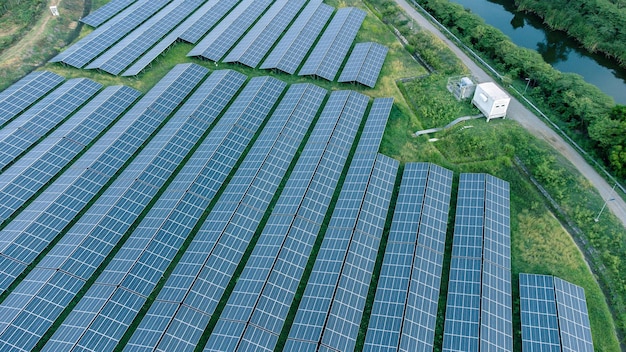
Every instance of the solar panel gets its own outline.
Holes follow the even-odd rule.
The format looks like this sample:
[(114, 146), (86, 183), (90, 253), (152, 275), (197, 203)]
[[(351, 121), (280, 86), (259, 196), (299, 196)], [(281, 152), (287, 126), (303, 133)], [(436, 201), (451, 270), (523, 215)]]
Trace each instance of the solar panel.
[(556, 277), (554, 277), (554, 284), (560, 332), (562, 351), (576, 351), (581, 352), (594, 351), (587, 306), (583, 288)]
[(423, 351), (432, 350), (436, 320), (442, 267), (444, 253), (446, 228), (452, 179), (452, 172), (435, 165), (423, 163), (408, 163), (405, 168), (403, 179), (396, 206), (378, 286), (366, 337), (364, 351), (383, 350)]
[(105, 25), (98, 28), (55, 57), (49, 62), (62, 62), (66, 64), (77, 68), (81, 68), (108, 49), (112, 45), (121, 39), (143, 22), (167, 5), (172, 0), (140, 0), (131, 5), (113, 18)]
[(8, 286), (39, 254), (59, 233), (89, 202), (108, 181), (124, 164), (159, 126), (164, 119), (169, 115), (204, 76), (207, 70), (197, 65), (183, 64), (175, 67), (125, 115), (136, 118), (124, 119), (124, 123), (116, 123), (113, 129), (93, 146), (58, 179), (27, 207), (16, 216), (0, 233), (0, 260), (5, 262), (0, 268), (0, 290), (4, 291)]
[[(37, 268), (59, 271), (54, 277), (62, 275), (74, 277), (74, 285), (83, 286), (134, 222), (182, 161), (243, 83), (246, 77), (233, 71), (216, 71), (203, 83), (159, 133), (134, 160), (76, 224), (72, 227), (52, 250), (42, 259)], [(16, 332), (8, 338), (33, 346), (42, 335), (25, 337)], [(37, 325), (45, 327), (44, 332), (58, 315), (48, 314), (43, 318), (37, 318)], [(47, 308), (49, 304), (45, 305), (13, 307), (23, 309), (18, 315), (32, 315), (35, 308)], [(41, 283), (39, 292), (48, 292), (55, 281), (53, 277), (50, 281)], [(31, 293), (36, 300), (41, 295), (31, 288)], [(20, 331), (18, 323), (14, 323), (13, 330)], [(70, 299), (75, 298), (76, 292), (73, 292)], [(18, 288), (25, 285), (24, 281)], [(4, 338), (0, 334), (0, 341)]]
[(137, 75), (142, 71), (160, 55), (164, 52), (182, 36), (193, 29), (201, 25), (212, 25), (223, 16), (224, 13), (234, 6), (236, 0), (210, 0), (205, 3), (173, 30), (164, 38), (157, 43), (145, 53), (124, 72), (121, 76), (133, 76)]
[[(312, 120), (326, 93), (324, 89), (308, 84), (294, 84), (290, 88), (226, 189), (190, 245), (152, 306), (129, 341), (126, 350), (137, 350), (147, 347), (168, 350), (182, 348), (193, 348), (201, 336), (212, 313), (257, 227)], [(173, 302), (178, 308), (164, 312), (164, 308)], [(161, 318), (165, 323), (157, 327), (153, 322)], [(188, 319), (190, 314), (194, 314), (195, 319)]]
[(355, 8), (349, 7), (338, 10), (314, 49), (301, 69), (298, 75), (312, 75), (332, 81), (335, 77), (366, 15), (365, 11)]
[(483, 249), (482, 297), (481, 310), (481, 351), (511, 351), (513, 347), (512, 326), (512, 308), (511, 285), (510, 232), (509, 187), (508, 183), (487, 174), (485, 189), (485, 211)]
[[(265, 10), (273, 2), (269, 0), (244, 0), (234, 9), (205, 37), (186, 55), (189, 56), (199, 56), (214, 61), (220, 60), (243, 34)], [(279, 3), (285, 2), (287, 0), (280, 0)]]
[(116, 86), (107, 88), (86, 105), (69, 120), (33, 149), (0, 175), (0, 218), (7, 219), (12, 214), (45, 185), (83, 150), (106, 128), (134, 101), (139, 97), (140, 93), (130, 88), (122, 86)]
[(290, 0), (286, 2), (276, 2), (251, 29), (242, 40), (238, 43), (224, 60), (224, 62), (237, 62), (253, 68), (256, 67), (278, 38), (284, 31), (305, 3), (305, 0)]
[(193, 44), (199, 40), (223, 17), (240, 1), (236, 0), (210, 0), (199, 10), (194, 13), (189, 19), (190, 23), (185, 23), (185, 30), (179, 36), (180, 39)]
[(377, 80), (388, 51), (388, 47), (373, 42), (361, 43), (356, 44), (337, 82), (357, 82), (372, 88), (375, 86)]
[[(95, 282), (119, 286), (114, 294), (102, 307), (95, 318), (82, 324), (83, 336), (74, 342), (78, 348), (92, 349), (96, 348), (113, 349), (139, 311), (202, 214), (213, 198), (246, 147), (284, 89), (285, 83), (270, 77), (257, 77), (252, 79), (232, 104), (229, 109), (183, 167), (132, 233)], [(65, 336), (56, 335), (52, 338), (64, 340)], [(82, 299), (90, 299), (89, 290)]]
[(443, 351), (456, 351), (460, 350), (473, 351), (478, 351), (480, 343), (480, 314), (483, 229), (484, 224), (485, 188), (485, 174), (461, 174), (459, 184), (452, 253), (450, 268), (447, 303), (444, 328)]
[(521, 318), (522, 350), (526, 352), (531, 351), (542, 351), (561, 352), (561, 347), (554, 287), (554, 280), (552, 276), (531, 274), (520, 274), (519, 278), (520, 288), (520, 310)]
[(31, 105), (64, 81), (63, 77), (48, 71), (36, 71), (29, 74), (17, 82), (0, 93), (0, 126), (4, 125)]
[(84, 23), (93, 27), (97, 27), (108, 20), (133, 3), (138, 0), (111, 0), (106, 4), (98, 9), (94, 12), (83, 18), (80, 21)]
[(321, 0), (313, 0), (305, 7), (289, 29), (275, 47), (261, 66), (262, 69), (278, 69), (289, 74), (293, 74), (302, 61), (317, 37), (324, 27), (334, 10), (331, 6), (321, 3)]
[(20, 155), (36, 144), (39, 139), (54, 129), (79, 107), (93, 96), (103, 86), (98, 83), (84, 78), (70, 79), (30, 109), (0, 130), (0, 170), (4, 168), (11, 163)]
[(139, 57), (155, 44), (159, 42), (175, 27), (199, 7), (204, 0), (178, 0), (171, 3), (127, 35), (98, 58), (86, 67), (88, 69), (93, 69), (97, 68), (114, 75), (119, 74)]
[[(258, 318), (266, 314), (273, 316), (286, 315), (291, 301), (269, 304), (276, 293), (293, 297), (317, 234), (319, 230), (349, 151), (335, 144), (335, 140), (341, 138), (350, 144), (357, 131), (361, 117), (367, 105), (368, 98), (356, 92), (333, 92), (323, 111), (319, 121), (329, 121), (328, 126), (321, 126), (314, 131), (305, 148), (260, 236), (256, 245), (207, 343), (204, 351), (219, 350), (240, 344), (249, 324), (258, 325), (262, 323)], [(338, 115), (339, 120), (335, 128), (332, 118)], [(325, 131), (326, 135), (318, 135)]]

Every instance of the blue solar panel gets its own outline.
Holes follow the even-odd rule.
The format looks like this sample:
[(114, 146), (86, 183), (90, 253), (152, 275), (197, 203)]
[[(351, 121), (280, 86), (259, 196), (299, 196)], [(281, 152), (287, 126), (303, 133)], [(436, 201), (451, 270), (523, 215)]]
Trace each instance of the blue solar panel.
[[(126, 350), (139, 350), (146, 347), (157, 348), (167, 350), (183, 348), (193, 348), (197, 343), (237, 265), (291, 161), (326, 92), (321, 88), (307, 84), (297, 84), (291, 86), (276, 111), (208, 217), (172, 274), (127, 346)], [(170, 303), (182, 304), (179, 309), (163, 312), (163, 307)], [(161, 319), (168, 321), (158, 327), (152, 322)], [(194, 314), (195, 319), (188, 319), (190, 314)]]
[(452, 172), (435, 165), (420, 163), (410, 163), (405, 166), (402, 183), (395, 210), (378, 286), (366, 337), (364, 351), (381, 350), (426, 351), (432, 350), (439, 295), (440, 279), (443, 261), (447, 220), (452, 179)]
[(521, 322), (522, 344), (522, 352), (538, 351), (561, 352), (561, 347), (557, 313), (556, 298), (554, 288), (554, 280), (552, 276), (531, 274), (520, 274), (519, 278), (520, 288), (520, 306)]
[(321, 0), (312, 0), (302, 11), (298, 17), (261, 66), (262, 69), (277, 69), (290, 74), (294, 73), (304, 58), (317, 37), (324, 27), (334, 10), (331, 6), (321, 3)]
[(0, 93), (0, 126), (4, 125), (27, 108), (36, 101), (48, 93), (62, 82), (65, 81), (63, 77), (48, 71), (37, 71), (28, 75), (17, 82)]
[(560, 331), (562, 351), (567, 352), (581, 352), (594, 351), (587, 306), (586, 302), (585, 293), (583, 288), (556, 277), (554, 277), (554, 285)]
[(286, 2), (278, 2), (267, 11), (263, 16), (250, 30), (246, 36), (238, 43), (224, 60), (226, 62), (237, 62), (253, 68), (256, 67), (278, 38), (284, 31), (305, 3), (305, 0), (289, 0)]
[(137, 150), (162, 122), (178, 105), (203, 77), (207, 70), (197, 65), (186, 64), (175, 67), (124, 116), (136, 117), (131, 119), (123, 119), (124, 123), (117, 123), (109, 136), (104, 136), (91, 148), (69, 169), (3, 229), (0, 236), (0, 261), (6, 261), (0, 267), (0, 290), (4, 291), (23, 269), (36, 258), (39, 254), (59, 233), (89, 202), (108, 181)]
[[(221, 59), (235, 43), (254, 22), (267, 8), (273, 2), (269, 0), (244, 0), (235, 8), (204, 38), (189, 52), (187, 56), (200, 56), (213, 61), (217, 61)], [(280, 0), (279, 3), (284, 2), (288, 0)]]
[[(340, 137), (351, 143), (368, 102), (368, 98), (355, 92), (335, 92), (331, 96), (322, 113), (320, 120), (328, 123), (314, 131), (286, 185), (235, 287), (205, 348), (206, 351), (222, 349), (226, 346), (239, 344), (239, 340), (243, 338), (248, 324), (261, 325), (260, 317), (271, 308), (273, 316), (286, 315), (290, 304), (289, 300), (273, 306), (270, 303), (274, 294), (283, 294), (293, 297), (325, 214), (349, 151), (333, 143)], [(336, 126), (332, 122), (339, 114), (339, 121)], [(341, 133), (342, 124), (348, 129)], [(318, 133), (327, 132), (325, 136)]]
[(374, 87), (387, 54), (388, 48), (379, 44), (371, 42), (361, 43), (356, 44), (337, 82), (357, 82), (372, 88)]
[(365, 11), (355, 8), (348, 7), (338, 10), (310, 55), (304, 65), (299, 72), (299, 75), (312, 75), (332, 81), (335, 77), (366, 15)]
[[(243, 83), (246, 77), (233, 71), (216, 71), (205, 81), (169, 122), (135, 159), (77, 223), (69, 230), (55, 247), (44, 257), (35, 270), (50, 270), (58, 271), (50, 280), (40, 283), (35, 291), (30, 276), (16, 288), (26, 286), (30, 287), (29, 293), (35, 301), (39, 299), (40, 294), (54, 289), (55, 278), (59, 276), (72, 276), (74, 285), (82, 287), (145, 208), (171, 175)], [(51, 305), (65, 306), (60, 302), (53, 301), (43, 304), (13, 305), (16, 317), (11, 330), (20, 331), (18, 322), (20, 316), (30, 316), (39, 309), (46, 309)], [(5, 336), (0, 335), (0, 341), (19, 341), (24, 346), (28, 345), (33, 346), (42, 335), (31, 333), (27, 338), (21, 333)], [(47, 329), (60, 312), (55, 315), (51, 313), (36, 319), (37, 325)], [(70, 299), (74, 298), (77, 292), (71, 291)]]
[(0, 130), (0, 171), (15, 160), (18, 156), (26, 151), (44, 136), (55, 128), (66, 119), (79, 107), (93, 96), (103, 86), (98, 83), (84, 78), (77, 78), (68, 81), (47, 96), (34, 106)]
[(196, 29), (201, 26), (213, 25), (218, 20), (231, 8), (238, 2), (234, 0), (210, 0), (205, 3), (173, 30), (164, 38), (157, 43), (145, 53), (124, 72), (121, 76), (133, 76), (137, 75), (143, 70), (168, 48), (172, 45), (182, 36), (192, 30)]
[(83, 18), (80, 21), (84, 23), (93, 27), (97, 27), (108, 20), (133, 3), (138, 0), (111, 0), (106, 4), (98, 9), (94, 12)]
[(66, 64), (77, 68), (81, 68), (108, 49), (112, 45), (121, 39), (143, 22), (149, 18), (169, 3), (172, 0), (140, 0), (131, 5), (113, 18), (105, 25), (98, 28), (55, 57), (49, 62), (62, 62)]
[(116, 86), (107, 88), (79, 111), (69, 120), (17, 162), (0, 175), (0, 219), (6, 219), (12, 214), (45, 185), (80, 152), (89, 144), (131, 104), (141, 93), (125, 86)]
[(98, 58), (86, 67), (88, 69), (99, 69), (114, 75), (118, 75), (120, 73), (150, 48), (155, 44), (159, 42), (175, 27), (199, 7), (204, 0), (178, 0), (171, 3), (127, 35)]
[(509, 187), (508, 183), (487, 174), (485, 189), (485, 211), (483, 249), (482, 297), (481, 308), (481, 351), (511, 351), (513, 347), (512, 326), (512, 315), (510, 242)]
[[(201, 145), (194, 153), (130, 236), (98, 278), (97, 283), (118, 285), (118, 289), (105, 304), (94, 320), (82, 325), (85, 334), (75, 342), (77, 347), (90, 349), (99, 348), (110, 349), (114, 347), (143, 305), (183, 243), (233, 167), (285, 87), (285, 83), (270, 77), (257, 77), (252, 79)], [(52, 339), (65, 340), (65, 335), (54, 335)], [(88, 291), (82, 300), (89, 299), (92, 291)]]
[(201, 38), (223, 17), (240, 1), (236, 0), (209, 0), (205, 5), (188, 19), (191, 23), (185, 23), (185, 30), (179, 36), (180, 39), (190, 43), (195, 43)]

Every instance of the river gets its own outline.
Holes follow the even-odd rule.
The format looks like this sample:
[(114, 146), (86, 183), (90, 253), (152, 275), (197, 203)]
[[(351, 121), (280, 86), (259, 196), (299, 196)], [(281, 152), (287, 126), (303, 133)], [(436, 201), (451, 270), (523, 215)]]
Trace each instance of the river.
[(537, 16), (516, 11), (512, 0), (450, 0), (463, 6), (484, 19), (486, 23), (499, 29), (511, 39), (517, 45), (538, 51), (548, 63), (560, 71), (580, 74), (587, 82), (595, 85), (604, 92), (613, 97), (617, 103), (626, 105), (626, 69), (621, 68), (615, 63), (601, 55), (589, 53), (578, 45), (575, 41), (561, 32), (549, 30)]

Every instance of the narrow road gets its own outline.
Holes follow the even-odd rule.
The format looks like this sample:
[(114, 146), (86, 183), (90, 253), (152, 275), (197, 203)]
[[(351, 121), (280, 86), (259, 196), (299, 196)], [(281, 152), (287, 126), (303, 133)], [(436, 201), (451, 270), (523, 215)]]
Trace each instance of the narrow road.
[[(579, 153), (560, 136), (529, 110), (516, 99), (512, 97), (508, 110), (507, 116), (516, 121), (535, 136), (546, 141), (551, 145), (573, 164), (590, 183), (598, 190), (600, 194), (605, 200), (610, 197), (615, 199), (607, 203), (607, 208), (616, 216), (621, 220), (622, 224), (626, 227), (626, 203), (620, 196), (611, 195), (613, 185), (609, 183), (595, 171)], [(460, 59), (469, 69), (472, 75), (476, 77), (480, 82), (493, 81), (490, 76), (451, 41), (436, 27), (432, 24), (418, 12), (405, 0), (395, 0), (398, 5), (419, 24), (419, 26), (431, 32), (442, 40)], [(594, 211), (600, 211), (600, 209), (594, 209)]]

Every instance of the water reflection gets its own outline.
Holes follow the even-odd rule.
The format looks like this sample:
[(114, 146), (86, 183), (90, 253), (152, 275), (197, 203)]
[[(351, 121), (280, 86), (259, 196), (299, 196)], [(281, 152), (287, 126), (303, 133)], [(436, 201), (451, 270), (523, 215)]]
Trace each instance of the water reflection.
[(516, 12), (513, 1), (507, 0), (452, 0), (474, 13), (482, 17), (486, 23), (500, 29), (505, 34), (517, 45), (536, 50), (543, 56), (544, 60), (563, 72), (571, 72), (580, 74), (588, 82), (597, 86), (607, 94), (611, 95), (617, 103), (626, 104), (626, 69), (621, 68), (616, 64), (602, 55), (592, 54), (581, 48), (578, 43), (561, 32), (553, 31), (544, 28), (543, 21), (538, 17), (527, 13)]

